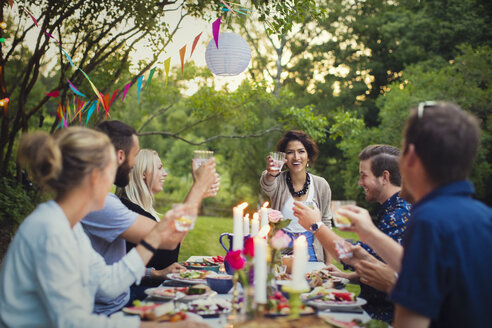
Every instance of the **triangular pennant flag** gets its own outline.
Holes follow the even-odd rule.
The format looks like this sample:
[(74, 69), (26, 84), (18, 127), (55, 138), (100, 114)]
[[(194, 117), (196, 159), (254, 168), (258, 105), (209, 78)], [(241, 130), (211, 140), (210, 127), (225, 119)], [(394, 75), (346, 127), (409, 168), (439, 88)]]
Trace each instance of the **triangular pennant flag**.
[(217, 49), (219, 48), (218, 44), (219, 38), (219, 33), (221, 21), (221, 20), (220, 16), (216, 21), (213, 22), (212, 27), (213, 36), (216, 44)]
[(182, 74), (184, 74), (184, 60), (186, 49), (186, 44), (185, 46), (181, 48), (179, 52), (180, 52), (181, 66), (182, 70)]
[(115, 91), (114, 92), (109, 103), (109, 106), (111, 106), (116, 96), (119, 91), (119, 89), (118, 89)]
[(190, 55), (190, 59), (191, 57), (192, 56), (196, 46), (198, 42), (200, 37), (203, 32), (202, 32), (196, 36), (193, 42), (192, 47), (191, 53)]
[(148, 79), (146, 84), (146, 88), (149, 88), (153, 75), (155, 71), (156, 67), (155, 67), (150, 70)]
[(59, 97), (59, 90), (54, 90), (54, 91), (47, 93), (45, 93), (46, 96), (51, 97)]
[(40, 27), (38, 25), (38, 23), (36, 19), (34, 17), (28, 10), (24, 8), (24, 11), (30, 16), (34, 23), (36, 27)]
[(60, 120), (62, 119), (62, 108), (61, 103), (60, 101), (57, 111), (57, 115)]
[(127, 84), (124, 89), (122, 97), (122, 103), (128, 91), (131, 86), (131, 82)]
[(71, 57), (69, 55), (65, 50), (61, 48), (61, 45), (60, 48), (65, 56), (69, 62), (71, 64), (72, 68), (76, 69), (76, 68)]
[[(102, 103), (103, 101), (101, 95), (96, 87), (92, 82), (87, 74), (79, 67), (78, 69), (81, 71), (88, 81), (92, 88), (94, 92), (98, 97), (98, 98)], [(99, 114), (99, 111), (98, 112)]]
[(109, 109), (109, 94), (106, 94), (104, 97), (104, 107), (106, 111), (107, 116), (108, 115)]
[(97, 112), (99, 115), (100, 111), (99, 108), (100, 110), (101, 101), (102, 100), (98, 99), (97, 104)]
[(66, 79), (69, 84), (69, 86), (74, 93), (82, 97), (86, 98), (86, 96), (82, 93), (72, 84), (68, 78)]
[(141, 84), (142, 86), (143, 77), (145, 76), (141, 75), (143, 76), (138, 77), (137, 81), (138, 95), (138, 101), (140, 100)]
[(169, 71), (170, 67), (171, 57), (169, 57), (169, 58), (165, 60), (164, 64), (166, 75), (166, 86), (167, 86)]
[(226, 6), (226, 8), (230, 11), (228, 12), (232, 12), (235, 16), (236, 14), (232, 8), (223, 0), (220, 1)]
[(10, 7), (12, 8), (13, 6), (13, 2), (14, 4), (13, 0), (9, 0)]
[(86, 120), (86, 125), (87, 125), (89, 120), (95, 109), (98, 103), (98, 101), (94, 100), (92, 103), (91, 107), (89, 108)]

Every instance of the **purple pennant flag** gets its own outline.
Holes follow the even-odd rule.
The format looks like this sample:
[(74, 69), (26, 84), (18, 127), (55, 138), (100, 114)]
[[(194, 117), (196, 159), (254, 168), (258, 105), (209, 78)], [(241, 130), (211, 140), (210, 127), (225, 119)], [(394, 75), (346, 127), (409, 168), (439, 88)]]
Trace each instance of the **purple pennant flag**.
[(221, 19), (220, 17), (215, 21), (214, 21), (212, 25), (213, 35), (216, 45), (217, 49), (219, 48), (218, 44), (219, 38), (219, 31), (220, 29)]
[(124, 91), (122, 97), (122, 103), (131, 85), (131, 82), (129, 83), (125, 86)]

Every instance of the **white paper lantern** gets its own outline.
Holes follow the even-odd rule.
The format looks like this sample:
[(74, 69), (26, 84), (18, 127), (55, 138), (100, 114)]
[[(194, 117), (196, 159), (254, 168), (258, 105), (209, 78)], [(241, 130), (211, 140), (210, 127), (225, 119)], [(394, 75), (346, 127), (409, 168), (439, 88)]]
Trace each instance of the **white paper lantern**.
[(251, 51), (247, 42), (240, 36), (234, 33), (219, 33), (218, 49), (216, 46), (215, 40), (212, 38), (207, 47), (205, 55), (207, 65), (213, 74), (221, 76), (232, 76), (237, 75), (244, 71), (248, 66), (251, 58)]

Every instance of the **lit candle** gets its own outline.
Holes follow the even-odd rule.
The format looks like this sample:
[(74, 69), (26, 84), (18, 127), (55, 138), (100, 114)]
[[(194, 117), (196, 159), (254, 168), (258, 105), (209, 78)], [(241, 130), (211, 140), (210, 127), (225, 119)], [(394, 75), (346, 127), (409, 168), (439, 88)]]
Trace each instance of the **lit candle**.
[(260, 213), (261, 221), (260, 228), (263, 228), (264, 226), (269, 224), (268, 217), (268, 211), (267, 207), (269, 203), (267, 202), (266, 201), (260, 209)]
[(250, 221), (249, 218), (249, 214), (246, 214), (243, 219), (243, 234), (244, 236), (248, 236), (250, 232), (249, 225)]
[(304, 289), (308, 287), (305, 277), (304, 271), (308, 261), (308, 254), (306, 236), (299, 236), (294, 242), (294, 256), (292, 268), (292, 287), (296, 289), (300, 290)]
[(253, 215), (253, 219), (251, 221), (251, 237), (253, 237), (257, 235), (259, 230), (259, 216), (257, 212), (256, 211)]
[(269, 231), (271, 227), (267, 226), (261, 229), (256, 237), (254, 237), (254, 288), (255, 302), (258, 304), (267, 304), (267, 261), (266, 254), (267, 250), (265, 238)]
[(243, 228), (243, 213), (244, 209), (249, 205), (245, 202), (233, 208), (233, 250), (242, 250), (244, 245)]

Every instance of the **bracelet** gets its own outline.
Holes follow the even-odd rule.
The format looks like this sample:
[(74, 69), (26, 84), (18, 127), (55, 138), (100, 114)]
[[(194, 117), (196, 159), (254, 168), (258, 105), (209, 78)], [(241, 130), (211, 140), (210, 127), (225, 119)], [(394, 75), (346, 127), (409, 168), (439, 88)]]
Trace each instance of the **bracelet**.
[(270, 175), (272, 177), (277, 178), (280, 174), (279, 172), (277, 175), (273, 175), (269, 173), (267, 174)]
[(141, 245), (154, 254), (156, 253), (157, 249), (155, 248), (144, 240), (145, 239), (142, 239), (139, 244)]

